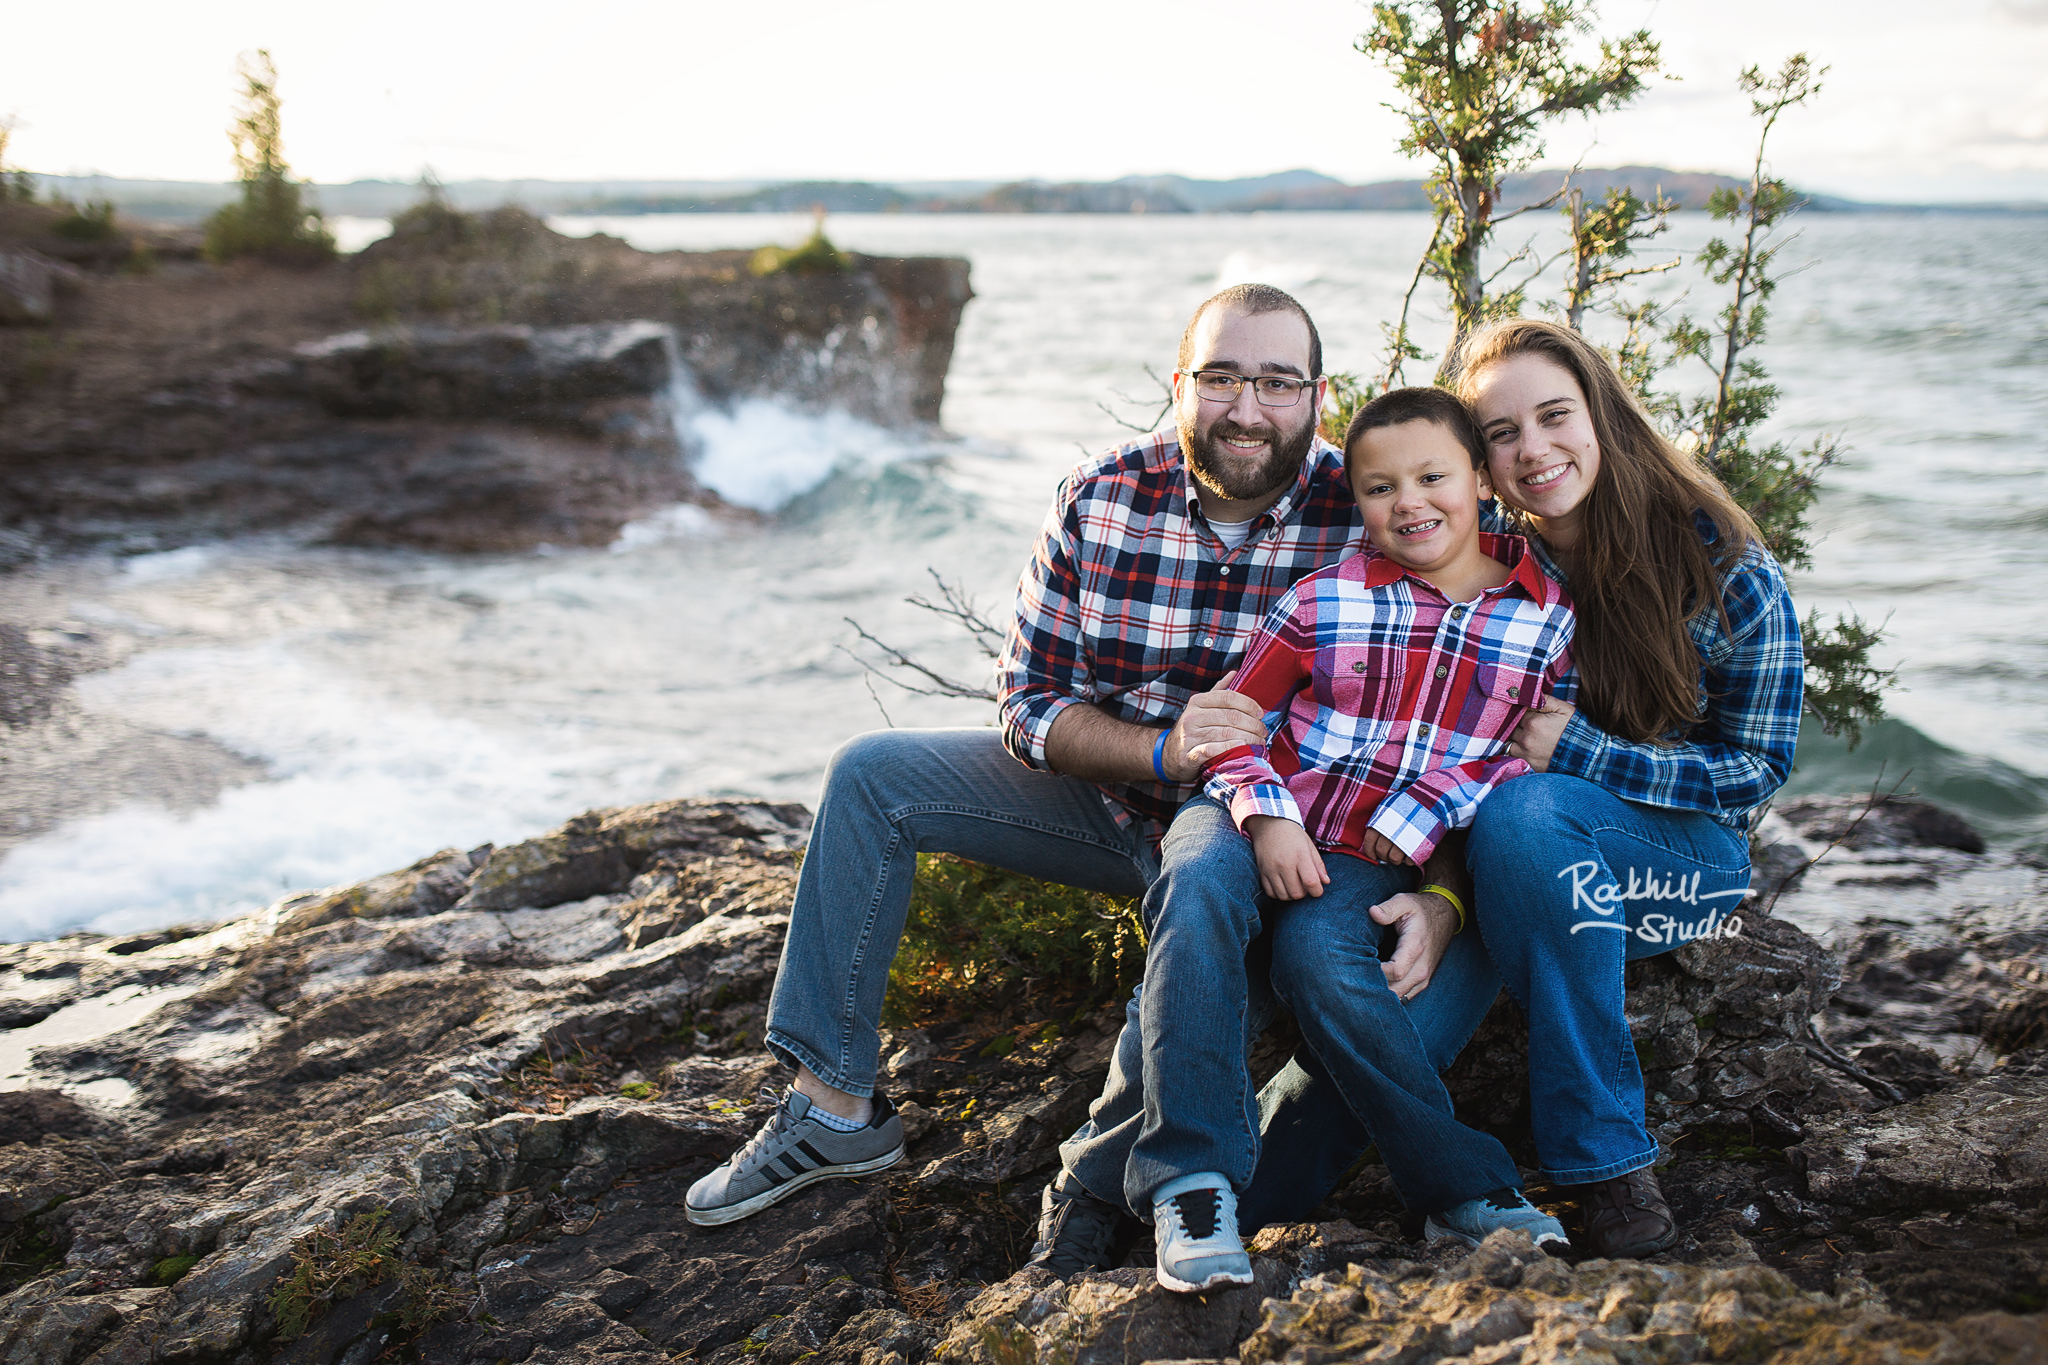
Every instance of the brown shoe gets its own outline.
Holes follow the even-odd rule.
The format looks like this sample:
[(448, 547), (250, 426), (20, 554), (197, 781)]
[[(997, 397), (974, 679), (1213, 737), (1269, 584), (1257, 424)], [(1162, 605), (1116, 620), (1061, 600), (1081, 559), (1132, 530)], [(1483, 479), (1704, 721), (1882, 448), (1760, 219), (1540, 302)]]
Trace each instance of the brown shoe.
[(1608, 1258), (1644, 1258), (1669, 1249), (1679, 1239), (1679, 1229), (1651, 1169), (1646, 1167), (1617, 1177), (1575, 1187), (1585, 1226), (1584, 1240), (1575, 1244), (1592, 1256)]

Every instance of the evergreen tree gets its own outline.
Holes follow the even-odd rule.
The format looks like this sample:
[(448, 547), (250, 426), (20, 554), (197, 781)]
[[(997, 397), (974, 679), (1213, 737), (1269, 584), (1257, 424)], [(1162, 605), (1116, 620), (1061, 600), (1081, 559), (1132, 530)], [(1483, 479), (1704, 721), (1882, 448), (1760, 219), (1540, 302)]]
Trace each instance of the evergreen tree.
[(287, 264), (311, 264), (330, 259), (335, 253), (334, 239), (324, 226), (318, 209), (305, 204), (302, 184), (293, 180), (283, 154), (276, 67), (266, 49), (240, 60), (237, 69), (244, 82), (244, 107), (229, 130), (242, 190), (240, 200), (221, 207), (205, 223), (205, 248), (208, 258), (220, 263), (245, 255)]

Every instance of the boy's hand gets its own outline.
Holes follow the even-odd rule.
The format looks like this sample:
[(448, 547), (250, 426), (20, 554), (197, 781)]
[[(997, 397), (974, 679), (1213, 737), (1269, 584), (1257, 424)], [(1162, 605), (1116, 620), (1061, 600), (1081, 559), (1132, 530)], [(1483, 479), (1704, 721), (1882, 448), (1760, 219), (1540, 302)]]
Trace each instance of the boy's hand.
[(1412, 859), (1388, 838), (1376, 830), (1366, 829), (1361, 844), (1361, 852), (1372, 861), (1388, 864), (1413, 866)]
[(1162, 764), (1170, 777), (1179, 782), (1194, 782), (1208, 763), (1231, 749), (1249, 745), (1262, 745), (1268, 740), (1263, 713), (1256, 701), (1228, 687), (1235, 679), (1235, 672), (1224, 677), (1216, 689), (1191, 697), (1174, 729), (1174, 736), (1168, 743)]
[(1277, 900), (1291, 901), (1320, 896), (1330, 880), (1319, 852), (1303, 827), (1294, 821), (1274, 816), (1251, 816), (1246, 821), (1246, 831), (1253, 845), (1261, 886), (1267, 895)]
[(1438, 895), (1417, 892), (1398, 894), (1370, 908), (1369, 915), (1377, 923), (1396, 927), (1396, 951), (1381, 964), (1388, 986), (1404, 1002), (1424, 991), (1458, 929), (1458, 912)]

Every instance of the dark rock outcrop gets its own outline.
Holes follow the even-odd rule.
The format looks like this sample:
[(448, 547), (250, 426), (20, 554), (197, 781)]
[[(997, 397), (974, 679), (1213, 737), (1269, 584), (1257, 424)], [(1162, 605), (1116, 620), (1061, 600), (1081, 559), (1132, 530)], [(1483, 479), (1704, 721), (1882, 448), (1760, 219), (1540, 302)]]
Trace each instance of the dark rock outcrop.
[[(398, 1348), (437, 1362), (695, 1359), (708, 1365), (893, 1365), (1206, 1360), (2033, 1360), (2044, 1348), (2039, 1286), (2048, 1270), (2048, 1070), (2035, 1052), (1998, 1050), (2048, 951), (2048, 905), (2035, 868), (2006, 856), (1887, 844), (1883, 857), (1935, 869), (1965, 906), (1849, 934), (1852, 986), (1829, 1000), (1839, 961), (1785, 918), (1833, 891), (1829, 861), (1737, 937), (1692, 945), (1633, 979), (1631, 1018), (1655, 1084), (1668, 1190), (1688, 1236), (1656, 1263), (1562, 1263), (1504, 1235), (1477, 1250), (1417, 1240), (1380, 1167), (1364, 1167), (1309, 1224), (1267, 1229), (1253, 1245), (1258, 1284), (1203, 1300), (1158, 1290), (1142, 1243), (1126, 1268), (1061, 1284), (1020, 1268), (1056, 1147), (1100, 1088), (1121, 1009), (1106, 1009), (1005, 1051), (965, 1024), (937, 1023), (885, 1037), (885, 1083), (905, 1114), (910, 1158), (887, 1176), (819, 1185), (728, 1228), (694, 1228), (676, 1214), (688, 1185), (760, 1125), (778, 1069), (759, 1041), (808, 816), (797, 806), (686, 800), (591, 813), (517, 846), (442, 851), (365, 883), (298, 897), (231, 925), (0, 947), (0, 986), (20, 982), (29, 1017), (130, 996), (164, 1002), (128, 1029), (37, 1049), (27, 1090), (0, 1099), (0, 1361), (366, 1361)], [(389, 1276), (341, 1298), (298, 1340), (281, 1341), (269, 1299), (313, 1233), (371, 1213), (395, 1236), (394, 1262), (439, 1277), (438, 1299)], [(1490, 1086), (1514, 1085), (1515, 1066), (1484, 1054), (1461, 1064), (1468, 1107)], [(1884, 1092), (1910, 1069), (1923, 1095), (1904, 1102)], [(1522, 1142), (1512, 1101), (1485, 1111)], [(1969, 978), (1981, 997), (1921, 989)]]
[[(478, 552), (609, 543), (625, 523), (679, 502), (718, 502), (694, 482), (677, 406), (768, 395), (809, 410), (840, 409), (889, 427), (936, 423), (960, 312), (971, 295), (964, 260), (849, 257), (843, 273), (752, 275), (744, 252), (644, 253), (612, 238), (565, 239), (528, 214), (510, 210), (401, 221), (401, 231), (352, 258), (304, 271), (246, 261), (219, 269), (189, 262), (145, 276), (81, 275), (71, 296), (53, 295), (48, 328), (0, 330), (0, 531), (48, 550), (93, 545), (145, 550), (275, 529), (330, 543)], [(24, 266), (24, 288), (45, 278)]]

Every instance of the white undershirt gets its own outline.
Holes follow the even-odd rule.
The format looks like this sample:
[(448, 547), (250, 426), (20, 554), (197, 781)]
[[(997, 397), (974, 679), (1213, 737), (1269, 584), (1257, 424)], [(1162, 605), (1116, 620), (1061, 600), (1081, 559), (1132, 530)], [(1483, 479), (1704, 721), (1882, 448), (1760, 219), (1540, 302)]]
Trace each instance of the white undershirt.
[(1224, 522), (1211, 519), (1208, 523), (1210, 527), (1217, 535), (1227, 550), (1233, 552), (1243, 545), (1249, 537), (1256, 518), (1235, 522)]

